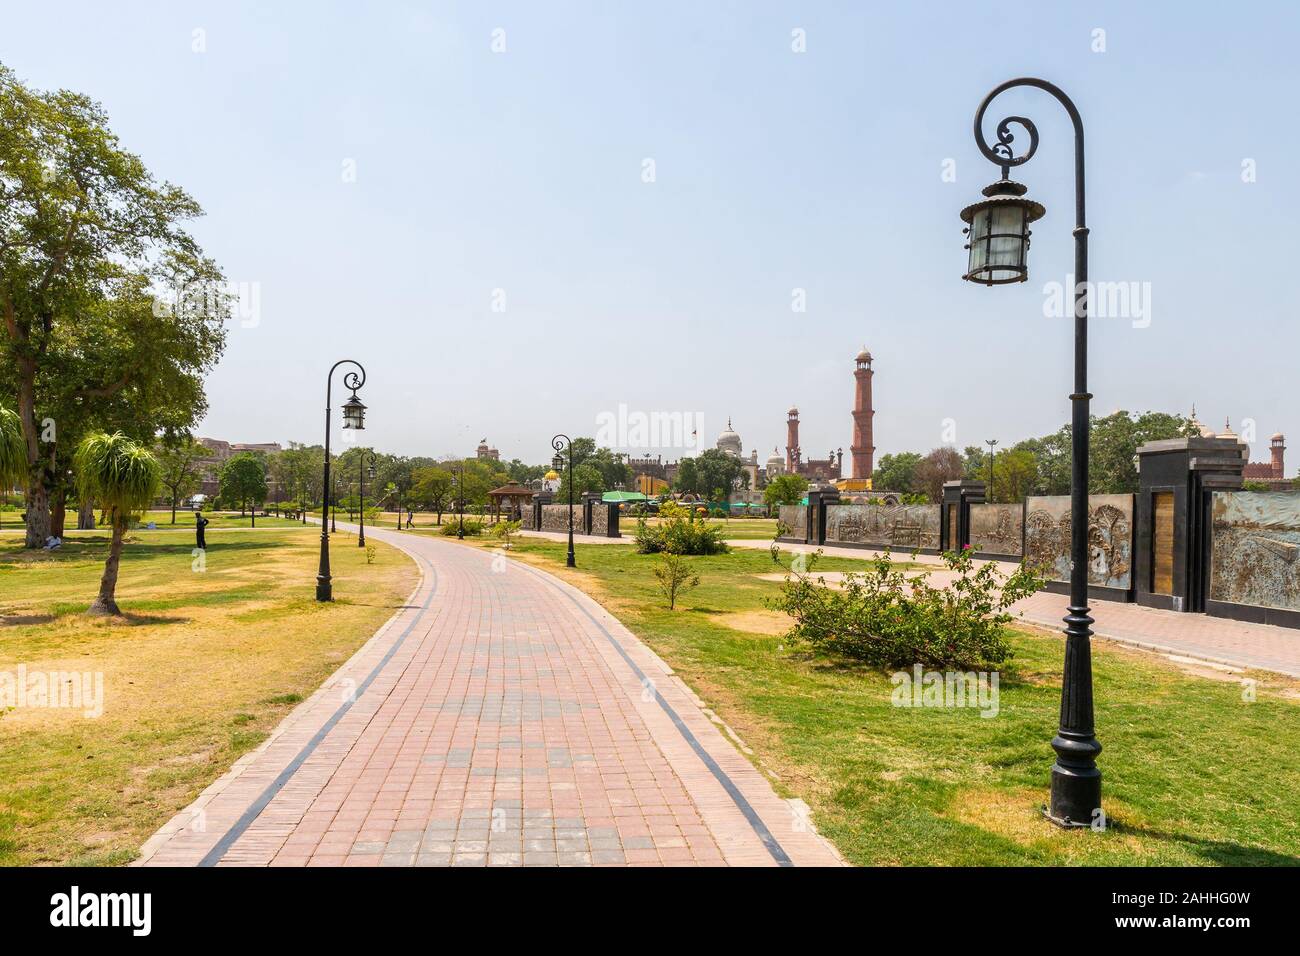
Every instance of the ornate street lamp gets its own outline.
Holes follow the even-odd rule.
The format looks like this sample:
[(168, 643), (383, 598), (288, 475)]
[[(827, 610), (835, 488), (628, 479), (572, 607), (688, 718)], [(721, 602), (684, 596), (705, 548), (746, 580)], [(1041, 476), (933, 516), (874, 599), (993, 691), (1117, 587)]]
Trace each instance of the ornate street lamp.
[[(1026, 187), (1009, 180), (1010, 167), (1022, 165), (1034, 155), (1038, 142), (1037, 128), (1029, 119), (1017, 116), (1005, 117), (997, 126), (998, 145), (990, 147), (984, 137), (982, 120), (991, 101), (1009, 89), (1031, 86), (1051, 94), (1065, 109), (1074, 127), (1075, 203), (1074, 389), (1070, 397), (1072, 404), (1071, 544), (1070, 602), (1064, 619), (1066, 642), (1059, 730), (1051, 744), (1057, 755), (1051, 774), (1051, 803), (1045, 814), (1061, 827), (1089, 827), (1101, 810), (1101, 773), (1095, 764), (1102, 747), (1095, 735), (1090, 641), (1093, 621), (1088, 604), (1088, 551), (1089, 394), (1087, 390), (1087, 230), (1085, 213), (1084, 134), (1081, 117), (1073, 101), (1056, 85), (1037, 78), (1014, 78), (994, 88), (979, 105), (974, 120), (974, 134), (980, 153), (1001, 169), (1001, 180), (983, 191), (986, 198), (961, 211), (961, 218), (969, 224), (967, 280), (989, 285), (1027, 280), (1028, 224), (1044, 214), (1042, 205), (1024, 198)], [(1011, 124), (1020, 125), (1029, 135), (1028, 147), (1020, 157), (1013, 154)]]
[(557, 473), (565, 464), (565, 456), (561, 453), (567, 450), (568, 479), (567, 483), (568, 493), (568, 549), (566, 559), (566, 566), (571, 568), (576, 567), (573, 536), (574, 521), (573, 516), (573, 494), (574, 490), (572, 441), (568, 436), (561, 433), (553, 437), (552, 446), (556, 453), (553, 458), (552, 464)]
[(372, 453), (367, 460), (364, 450), (360, 456), (359, 467), (359, 492), (360, 496), (359, 517), (359, 528), (358, 547), (365, 547), (364, 522), (364, 483), (367, 476), (373, 481), (376, 474), (375, 468), (376, 456)]
[(344, 386), (352, 391), (352, 396), (343, 406), (343, 429), (363, 430), (365, 407), (357, 397), (356, 392), (365, 384), (365, 369), (355, 360), (340, 360), (331, 367), (327, 376), (327, 398), (324, 454), (322, 532), (316, 592), (316, 599), (323, 602), (332, 600), (332, 591), (329, 550), (329, 517), (331, 484), (330, 469), (331, 395), (333, 373), (341, 365), (352, 364), (360, 371), (348, 371), (343, 378)]

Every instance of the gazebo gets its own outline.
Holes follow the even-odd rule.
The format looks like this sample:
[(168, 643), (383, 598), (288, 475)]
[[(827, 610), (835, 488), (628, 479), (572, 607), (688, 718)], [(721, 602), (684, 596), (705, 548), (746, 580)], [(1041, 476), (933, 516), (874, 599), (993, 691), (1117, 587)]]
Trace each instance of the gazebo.
[(514, 481), (488, 492), (488, 497), (492, 504), (494, 515), (494, 522), (500, 520), (503, 510), (509, 516), (508, 520), (521, 519), (523, 508), (530, 505), (534, 492), (530, 489)]

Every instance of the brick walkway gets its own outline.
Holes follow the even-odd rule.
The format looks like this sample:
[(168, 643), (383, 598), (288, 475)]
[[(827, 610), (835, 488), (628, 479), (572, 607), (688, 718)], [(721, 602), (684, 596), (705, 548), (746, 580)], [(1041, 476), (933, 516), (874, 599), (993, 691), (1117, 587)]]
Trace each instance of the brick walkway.
[(838, 865), (839, 857), (812, 829), (805, 815), (775, 793), (669, 668), (597, 604), (550, 575), (491, 553), (431, 537), (367, 529), (367, 534), (398, 545), (417, 559), (425, 577), (404, 608), (312, 696), (293, 711), (260, 749), (246, 756), (143, 846), (144, 865)]
[[(1096, 636), (1149, 650), (1201, 659), (1240, 668), (1259, 669), (1300, 678), (1300, 630), (1186, 613), (1168, 611), (1111, 601), (1092, 601), (1091, 606)], [(1068, 600), (1065, 595), (1041, 591), (1013, 606), (1013, 611), (1022, 613), (1027, 622), (1060, 631)], [(820, 549), (828, 556), (862, 559), (873, 557), (880, 552), (857, 548), (827, 547)], [(727, 542), (734, 547), (767, 549), (771, 542), (736, 540)], [(812, 546), (782, 543), (784, 550), (808, 552), (818, 550)], [(945, 570), (932, 572), (931, 581), (942, 585), (950, 577)], [(919, 562), (938, 565), (937, 557), (919, 556)], [(999, 562), (1007, 572), (1016, 565)], [(828, 581), (840, 575), (826, 573)], [(907, 555), (894, 555), (896, 559), (907, 560)]]

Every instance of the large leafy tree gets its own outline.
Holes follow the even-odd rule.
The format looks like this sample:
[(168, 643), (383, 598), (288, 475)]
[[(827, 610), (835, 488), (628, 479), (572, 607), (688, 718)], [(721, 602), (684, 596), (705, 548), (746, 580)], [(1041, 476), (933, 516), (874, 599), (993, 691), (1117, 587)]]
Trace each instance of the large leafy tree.
[(441, 467), (425, 467), (414, 472), (414, 484), (411, 490), (412, 499), (422, 508), (436, 512), (438, 525), (441, 523), (443, 513), (452, 505), (454, 498), (454, 485), (452, 473)]
[(202, 376), (223, 350), (228, 302), (220, 290), (221, 273), (181, 226), (202, 211), (180, 187), (156, 181), (138, 157), (121, 149), (101, 107), (85, 96), (65, 91), (43, 93), (30, 90), (0, 64), (0, 387), (14, 396), (25, 449), (29, 547), (40, 546), (52, 530), (51, 493), (61, 502), (73, 449), (84, 434), (110, 428), (150, 444), (157, 432), (180, 432), (204, 414)]
[(945, 482), (961, 478), (964, 470), (964, 463), (961, 455), (956, 449), (949, 447), (935, 448), (917, 464), (915, 474), (915, 491), (925, 494), (930, 502), (939, 502), (942, 498), (942, 487)]
[(719, 499), (725, 498), (740, 483), (745, 472), (742, 461), (718, 449), (707, 449), (695, 458), (685, 458), (680, 461), (674, 485), (678, 491)]
[(506, 463), (505, 468), (510, 480), (522, 484), (526, 484), (532, 481), (543, 478), (551, 465), (529, 465), (516, 458)]
[(809, 484), (805, 477), (794, 474), (781, 474), (769, 481), (764, 490), (764, 501), (768, 508), (772, 509), (781, 505), (794, 505), (800, 502), (807, 491)]
[[(587, 492), (598, 493), (613, 489), (607, 485), (601, 469), (589, 461), (575, 466), (572, 472), (573, 493), (575, 500)], [(569, 493), (569, 471), (566, 465), (561, 474), (561, 479), (556, 497), (556, 501), (567, 501)]]
[(916, 470), (922, 459), (922, 455), (913, 451), (883, 455), (876, 464), (873, 475), (872, 487), (877, 490), (904, 493), (916, 492), (915, 483)]
[(250, 504), (254, 506), (265, 501), (268, 494), (265, 463), (259, 456), (251, 452), (242, 452), (232, 456), (223, 464), (220, 474), (220, 496), (223, 501), (231, 505), (238, 502), (242, 515)]
[(203, 460), (209, 453), (209, 449), (188, 437), (160, 445), (156, 453), (160, 468), (162, 486), (169, 495), (172, 515), (171, 523), (176, 524), (177, 503), (200, 488), (202, 477)]
[(110, 548), (97, 597), (87, 612), (96, 615), (117, 615), (121, 613), (115, 599), (115, 594), (124, 539), (131, 514), (146, 509), (159, 489), (161, 474), (157, 461), (148, 449), (120, 432), (110, 434), (100, 432), (85, 436), (74, 456), (74, 466), (80, 493), (98, 502), (108, 515), (111, 531)]

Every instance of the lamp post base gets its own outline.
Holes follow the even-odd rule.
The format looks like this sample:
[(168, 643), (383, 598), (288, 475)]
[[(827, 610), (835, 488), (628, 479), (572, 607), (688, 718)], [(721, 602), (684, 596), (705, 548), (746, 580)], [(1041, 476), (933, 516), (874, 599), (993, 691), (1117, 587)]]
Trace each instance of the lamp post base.
[(332, 584), (330, 578), (323, 579), (318, 576), (316, 588), (316, 600), (322, 602), (332, 601)]
[(1095, 767), (1080, 769), (1064, 767), (1057, 763), (1052, 766), (1050, 808), (1044, 808), (1044, 814), (1047, 819), (1058, 826), (1068, 829), (1093, 827), (1100, 820), (1104, 821), (1101, 808), (1101, 771)]

